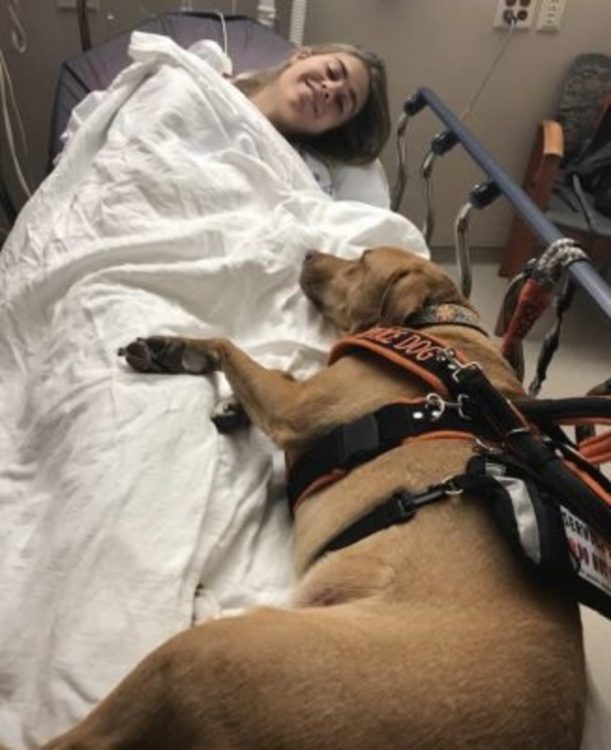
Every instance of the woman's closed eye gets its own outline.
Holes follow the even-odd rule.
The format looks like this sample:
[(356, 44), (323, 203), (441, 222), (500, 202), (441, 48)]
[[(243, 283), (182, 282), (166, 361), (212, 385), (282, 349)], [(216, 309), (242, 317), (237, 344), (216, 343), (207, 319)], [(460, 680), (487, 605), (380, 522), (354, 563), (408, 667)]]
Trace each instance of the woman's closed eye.
[(326, 67), (326, 71), (325, 72), (328, 79), (332, 81), (336, 81), (339, 79), (339, 75), (338, 71), (334, 69), (331, 65), (327, 65)]

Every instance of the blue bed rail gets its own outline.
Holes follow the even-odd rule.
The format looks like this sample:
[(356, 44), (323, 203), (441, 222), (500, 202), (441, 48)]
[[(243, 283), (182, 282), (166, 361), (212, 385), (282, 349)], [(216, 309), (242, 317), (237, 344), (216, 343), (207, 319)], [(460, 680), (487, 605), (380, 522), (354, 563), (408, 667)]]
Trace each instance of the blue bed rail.
[[(511, 203), (516, 211), (545, 247), (565, 236), (542, 212), (526, 193), (506, 173), (476, 138), (432, 90), (426, 87), (421, 87), (406, 101), (404, 108), (407, 115), (415, 115), (427, 106), (434, 112), (448, 130), (433, 139), (431, 149), (440, 156), (459, 142), (487, 176), (493, 193), (497, 190)], [(598, 305), (609, 321), (611, 321), (611, 288), (586, 258), (570, 264), (568, 271), (575, 283)]]

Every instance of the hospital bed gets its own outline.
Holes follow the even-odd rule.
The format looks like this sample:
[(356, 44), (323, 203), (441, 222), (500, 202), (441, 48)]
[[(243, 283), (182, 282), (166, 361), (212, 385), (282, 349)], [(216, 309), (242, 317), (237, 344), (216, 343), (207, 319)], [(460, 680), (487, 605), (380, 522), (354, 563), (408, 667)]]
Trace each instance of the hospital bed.
[[(170, 636), (192, 624), (258, 604), (287, 604), (291, 586), (290, 521), (283, 497), (281, 460), (264, 436), (251, 429), (229, 437), (217, 433), (208, 417), (227, 387), (223, 380), (136, 375), (118, 361), (116, 350), (136, 336), (152, 333), (229, 336), (263, 363), (304, 377), (323, 364), (332, 334), (298, 291), (297, 274), (304, 252), (313, 246), (351, 258), (369, 245), (390, 243), (427, 256), (423, 235), (410, 221), (380, 205), (378, 179), (371, 200), (363, 186), (371, 174), (341, 172), (339, 182), (357, 180), (345, 193), (336, 190), (335, 200), (321, 189), (311, 169), (237, 91), (187, 46), (205, 36), (226, 44), (237, 71), (274, 63), (286, 55), (288, 43), (247, 18), (167, 14), (146, 23), (139, 34), (122, 36), (63, 65), (57, 94), (50, 151), (54, 169), (20, 215), (0, 257), (0, 375), (3, 398), (0, 408), (0, 528), (6, 536), (0, 548), (2, 618), (0, 622), (0, 742), (13, 749), (33, 747), (75, 723), (141, 658)], [(419, 92), (428, 105), (446, 112), (432, 93)], [(587, 750), (602, 750), (593, 733)], [(70, 123), (67, 145), (59, 137)]]

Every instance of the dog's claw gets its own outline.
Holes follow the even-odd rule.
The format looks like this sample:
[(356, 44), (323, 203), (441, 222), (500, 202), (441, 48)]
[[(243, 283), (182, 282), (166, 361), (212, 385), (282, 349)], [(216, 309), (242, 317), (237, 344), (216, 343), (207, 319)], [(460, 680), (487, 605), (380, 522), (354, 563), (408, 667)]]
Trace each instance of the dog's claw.
[(183, 347), (182, 343), (169, 342), (160, 337), (152, 337), (147, 339), (139, 337), (124, 347), (119, 348), (118, 355), (124, 357), (129, 365), (138, 372), (151, 373), (163, 373), (170, 374), (182, 372), (182, 355)]
[(218, 403), (210, 417), (219, 432), (224, 434), (232, 432), (249, 425), (249, 419), (241, 404), (232, 397)]
[(125, 347), (120, 347), (117, 352), (119, 356), (124, 357), (129, 365), (138, 372), (151, 373), (178, 374), (183, 373), (198, 375), (205, 375), (219, 368), (219, 357), (213, 352), (195, 347), (177, 337), (152, 336), (147, 338), (137, 338)]

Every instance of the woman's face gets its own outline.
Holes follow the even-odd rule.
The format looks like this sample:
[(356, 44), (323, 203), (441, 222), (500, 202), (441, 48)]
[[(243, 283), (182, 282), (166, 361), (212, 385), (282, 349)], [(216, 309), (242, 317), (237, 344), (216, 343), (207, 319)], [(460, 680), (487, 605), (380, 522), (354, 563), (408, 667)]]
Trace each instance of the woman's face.
[(368, 70), (362, 61), (349, 53), (310, 54), (304, 50), (294, 54), (290, 64), (274, 82), (274, 125), (286, 135), (317, 135), (344, 124), (360, 112), (368, 98), (370, 82)]

